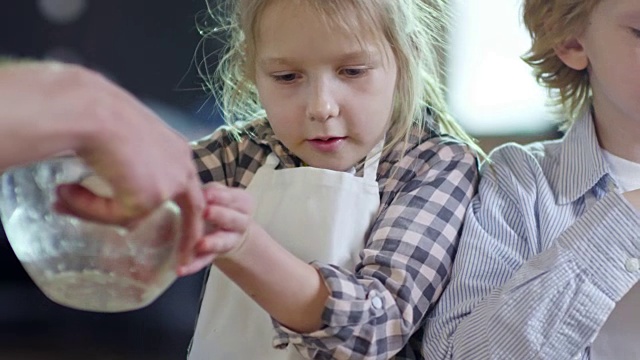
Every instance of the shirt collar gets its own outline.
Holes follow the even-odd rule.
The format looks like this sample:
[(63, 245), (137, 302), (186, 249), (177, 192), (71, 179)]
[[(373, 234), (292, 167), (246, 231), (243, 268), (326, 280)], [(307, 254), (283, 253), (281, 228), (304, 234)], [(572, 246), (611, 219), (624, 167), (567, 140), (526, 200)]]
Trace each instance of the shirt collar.
[(297, 167), (301, 165), (303, 162), (287, 149), (278, 139), (270, 125), (266, 119), (260, 119), (251, 122), (245, 127), (244, 131), (249, 134), (249, 137), (258, 144), (269, 148), (270, 152), (275, 153), (284, 168)]
[(551, 175), (550, 180), (558, 204), (566, 204), (576, 200), (599, 183), (602, 184), (601, 180), (609, 173), (598, 142), (591, 109), (589, 106), (573, 125), (562, 140), (557, 158), (557, 165)]

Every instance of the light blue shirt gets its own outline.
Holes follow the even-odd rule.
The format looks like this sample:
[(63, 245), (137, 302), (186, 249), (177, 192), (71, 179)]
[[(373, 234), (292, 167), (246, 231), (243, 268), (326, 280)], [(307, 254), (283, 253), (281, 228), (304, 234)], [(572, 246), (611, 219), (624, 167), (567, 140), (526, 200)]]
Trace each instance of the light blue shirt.
[(491, 154), (492, 165), (485, 165), (478, 191), (468, 210), (450, 282), (436, 308), (430, 313), (424, 337), (426, 359), (589, 359), (589, 347), (615, 305), (636, 283), (640, 276), (640, 221), (633, 207), (618, 193), (601, 152), (590, 112), (586, 112), (561, 140), (534, 143), (525, 147), (514, 144), (503, 145)]

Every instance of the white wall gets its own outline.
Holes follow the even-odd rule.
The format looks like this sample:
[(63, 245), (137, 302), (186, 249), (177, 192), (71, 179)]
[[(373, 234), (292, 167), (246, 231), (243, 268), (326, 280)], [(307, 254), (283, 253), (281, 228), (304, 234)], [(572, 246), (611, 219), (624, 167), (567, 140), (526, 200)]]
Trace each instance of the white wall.
[(467, 131), (476, 136), (538, 134), (547, 132), (554, 128), (551, 119), (549, 108), (545, 106), (546, 98), (546, 91), (536, 83), (529, 66), (519, 58), (529, 49), (530, 38), (521, 21), (521, 0), (450, 0), (453, 11), (449, 53), (447, 59), (447, 86), (449, 90), (449, 105), (453, 114)]

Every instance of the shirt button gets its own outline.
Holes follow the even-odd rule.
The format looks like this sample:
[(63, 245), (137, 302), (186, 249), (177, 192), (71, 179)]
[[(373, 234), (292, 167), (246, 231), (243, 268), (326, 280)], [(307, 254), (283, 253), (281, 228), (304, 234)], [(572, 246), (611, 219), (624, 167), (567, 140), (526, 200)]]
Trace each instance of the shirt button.
[(375, 297), (371, 299), (372, 307), (376, 309), (382, 309), (383, 307), (383, 302), (381, 298), (379, 297)]
[(631, 259), (627, 259), (625, 263), (625, 269), (629, 272), (637, 272), (640, 268), (640, 260), (636, 258), (629, 258)]
[(371, 303), (373, 308), (376, 309), (382, 309), (384, 304), (382, 299), (375, 290), (370, 290), (367, 295), (368, 298), (371, 299)]

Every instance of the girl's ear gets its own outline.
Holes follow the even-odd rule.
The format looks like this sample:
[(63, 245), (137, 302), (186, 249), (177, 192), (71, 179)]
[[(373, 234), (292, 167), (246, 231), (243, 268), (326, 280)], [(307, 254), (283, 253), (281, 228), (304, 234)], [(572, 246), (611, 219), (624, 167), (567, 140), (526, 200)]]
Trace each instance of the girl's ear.
[(586, 69), (589, 63), (589, 60), (585, 50), (579, 38), (569, 38), (554, 48), (555, 53), (565, 65), (575, 70), (582, 70)]

